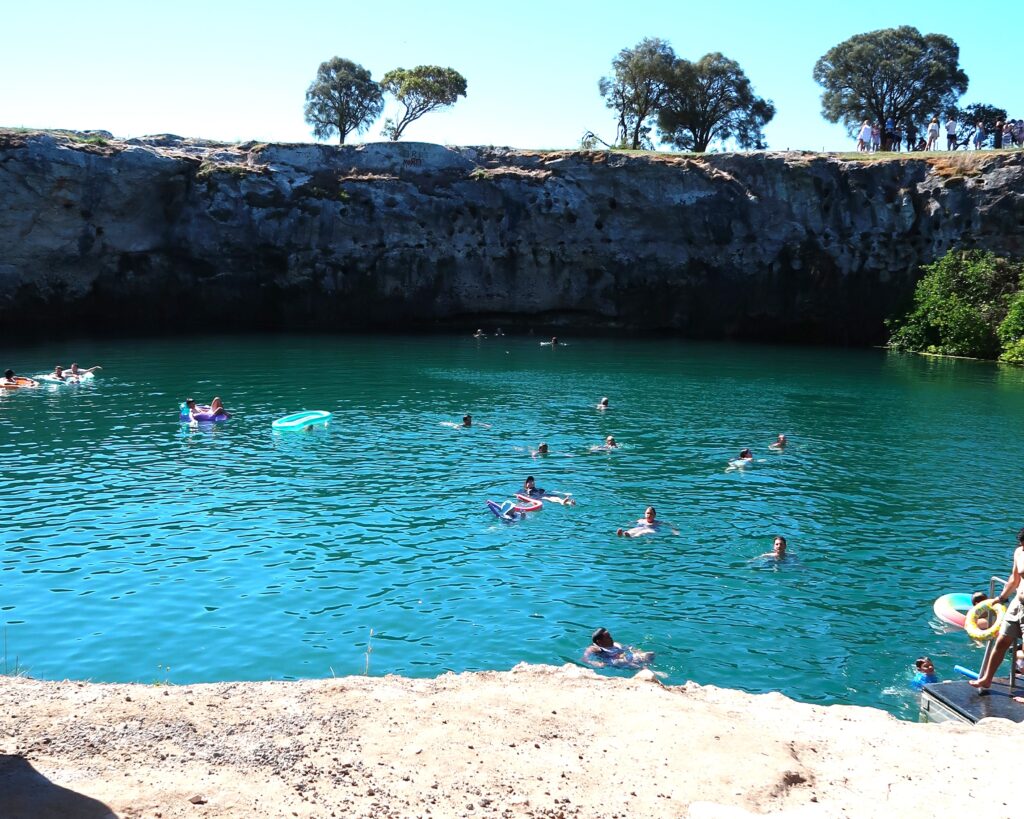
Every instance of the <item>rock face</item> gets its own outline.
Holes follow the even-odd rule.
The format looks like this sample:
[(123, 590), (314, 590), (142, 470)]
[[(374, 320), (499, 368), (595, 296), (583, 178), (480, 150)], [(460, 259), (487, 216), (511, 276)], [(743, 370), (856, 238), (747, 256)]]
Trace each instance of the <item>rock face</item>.
[(703, 337), (869, 344), (884, 340), (884, 319), (908, 303), (920, 267), (955, 246), (973, 246), (1017, 256), (1024, 248), (1024, 153), (944, 154), (875, 162), (804, 154), (711, 155), (700, 158), (592, 152), (532, 152), (405, 143), (357, 146), (222, 144), (164, 135), (118, 142), (102, 132), (85, 135), (0, 131), (0, 306), (6, 327), (23, 331), (86, 330), (91, 332), (201, 326), (207, 329), (277, 329), (466, 328), (487, 322), (509, 326), (640, 329)]

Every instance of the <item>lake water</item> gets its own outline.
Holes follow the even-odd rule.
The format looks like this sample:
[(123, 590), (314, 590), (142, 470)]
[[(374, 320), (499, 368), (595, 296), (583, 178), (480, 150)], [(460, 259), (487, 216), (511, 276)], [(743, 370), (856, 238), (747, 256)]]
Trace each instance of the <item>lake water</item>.
[[(977, 667), (981, 655), (961, 633), (935, 633), (930, 604), (941, 593), (986, 588), (990, 573), (1007, 573), (1016, 529), (1024, 524), (1019, 477), (1024, 455), (1024, 371), (987, 364), (853, 351), (696, 344), (666, 341), (568, 339), (565, 348), (541, 347), (536, 338), (274, 336), (142, 341), (83, 341), (0, 348), (2, 364), (31, 375), (71, 361), (105, 367), (91, 383), (0, 393), (0, 485), (7, 521), (0, 533), (0, 624), (5, 632), (1, 661), (38, 677), (173, 683), (397, 673), (413, 676), (578, 660), (593, 628), (604, 625), (621, 641), (654, 650), (665, 679), (785, 693), (802, 701), (872, 704), (909, 717), (916, 711), (905, 685), (913, 658), (929, 652), (944, 677), (956, 662)], [(509, 499), (529, 473), (545, 488), (573, 492), (576, 507), (552, 505), (514, 525), (488, 513), (484, 501)], [(218, 394), (235, 414), (226, 424), (192, 429), (178, 422), (178, 404), (189, 394), (205, 402)], [(332, 423), (300, 433), (272, 433), (273, 419), (303, 409), (330, 409)], [(680, 532), (629, 539), (614, 532), (640, 517), (649, 503)], [(779, 566), (758, 559), (779, 532), (789, 539), (792, 558)], [(759, 462), (739, 472), (724, 469), (744, 445), (753, 448)], [(623, 445), (618, 452), (589, 452), (610, 433)], [(783, 455), (766, 448), (780, 431), (792, 441)], [(469, 411), (481, 427), (452, 428)], [(529, 451), (543, 440), (552, 454), (535, 459)]]

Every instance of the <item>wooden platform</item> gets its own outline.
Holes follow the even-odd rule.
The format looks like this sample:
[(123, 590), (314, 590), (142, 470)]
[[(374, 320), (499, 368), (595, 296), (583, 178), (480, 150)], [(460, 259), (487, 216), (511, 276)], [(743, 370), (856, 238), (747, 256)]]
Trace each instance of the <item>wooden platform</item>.
[(1006, 719), (1019, 723), (1024, 723), (1024, 704), (1013, 701), (1012, 696), (1024, 697), (1024, 683), (1019, 676), (1012, 695), (1009, 688), (1009, 679), (996, 677), (987, 694), (981, 694), (964, 679), (925, 685), (922, 691), (920, 721), (929, 722), (959, 721), (973, 724), (984, 718), (994, 717)]

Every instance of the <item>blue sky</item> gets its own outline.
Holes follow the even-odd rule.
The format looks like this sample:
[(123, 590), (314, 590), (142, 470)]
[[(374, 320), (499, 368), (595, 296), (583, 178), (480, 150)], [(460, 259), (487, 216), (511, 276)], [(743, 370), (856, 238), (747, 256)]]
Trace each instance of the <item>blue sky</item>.
[[(1020, 70), (1024, 9), (1017, 1), (972, 8), (962, 2), (867, 4), (832, 4), (828, 2), (646, 2), (523, 2), (519, 3), (295, 0), (290, 4), (230, 1), (161, 3), (92, 1), (7, 3), (0, 24), (0, 126), (105, 129), (121, 137), (165, 132), (224, 140), (313, 141), (303, 117), (304, 93), (322, 61), (338, 55), (363, 64), (377, 80), (390, 68), (437, 64), (454, 67), (468, 79), (468, 95), (450, 111), (429, 115), (408, 128), (404, 139), (454, 144), (489, 144), (528, 148), (576, 148), (587, 129), (610, 141), (614, 138), (615, 115), (605, 107), (596, 87), (618, 51), (652, 35), (669, 41), (678, 55), (693, 59), (716, 50), (741, 63), (758, 94), (774, 101), (779, 112), (765, 131), (773, 149), (849, 150), (852, 144), (841, 127), (826, 123), (820, 116), (820, 89), (810, 78), (814, 62), (832, 46), (856, 33), (905, 24), (948, 35), (958, 42), (970, 87), (962, 102), (989, 102), (1009, 109), (1011, 117), (1024, 115)], [(348, 141), (379, 141), (383, 117), (371, 130)]]

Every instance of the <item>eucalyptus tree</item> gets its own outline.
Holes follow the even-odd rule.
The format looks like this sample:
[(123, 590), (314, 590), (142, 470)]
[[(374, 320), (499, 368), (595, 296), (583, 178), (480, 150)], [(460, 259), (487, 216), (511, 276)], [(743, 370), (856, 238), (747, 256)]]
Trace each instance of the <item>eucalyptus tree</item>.
[(381, 81), (381, 88), (394, 96), (403, 107), (403, 114), (395, 121), (388, 119), (382, 133), (393, 141), (397, 141), (407, 126), (427, 113), (449, 107), (455, 104), (459, 96), (466, 97), (467, 81), (457, 70), (440, 66), (424, 65), (407, 70), (402, 68), (393, 69), (385, 74)]
[(305, 120), (312, 126), (314, 136), (319, 139), (328, 139), (336, 132), (339, 136), (339, 144), (344, 144), (347, 135), (353, 131), (361, 132), (367, 129), (379, 116), (383, 108), (383, 97), (380, 85), (372, 80), (371, 73), (362, 66), (350, 60), (336, 57), (320, 64), (316, 78), (306, 91)]
[(599, 91), (606, 101), (606, 106), (618, 112), (617, 145), (634, 149), (650, 144), (649, 136), (650, 126), (646, 124), (662, 104), (675, 59), (674, 52), (668, 43), (657, 38), (646, 38), (633, 48), (623, 49), (612, 63), (612, 76), (601, 78), (599, 82)]
[(679, 149), (698, 152), (705, 152), (711, 142), (725, 143), (731, 139), (740, 149), (765, 148), (763, 128), (775, 115), (774, 103), (756, 96), (749, 80), (737, 62), (716, 52), (707, 54), (696, 62), (680, 59), (675, 60), (658, 113), (658, 126), (662, 139)]
[(824, 119), (834, 123), (842, 122), (851, 135), (866, 117), (883, 124), (890, 117), (898, 123), (921, 123), (954, 109), (959, 98), (967, 89), (968, 77), (959, 64), (959, 47), (950, 37), (940, 34), (922, 34), (911, 25), (858, 34), (835, 46), (819, 59), (813, 69), (813, 78), (823, 87), (822, 112)]

